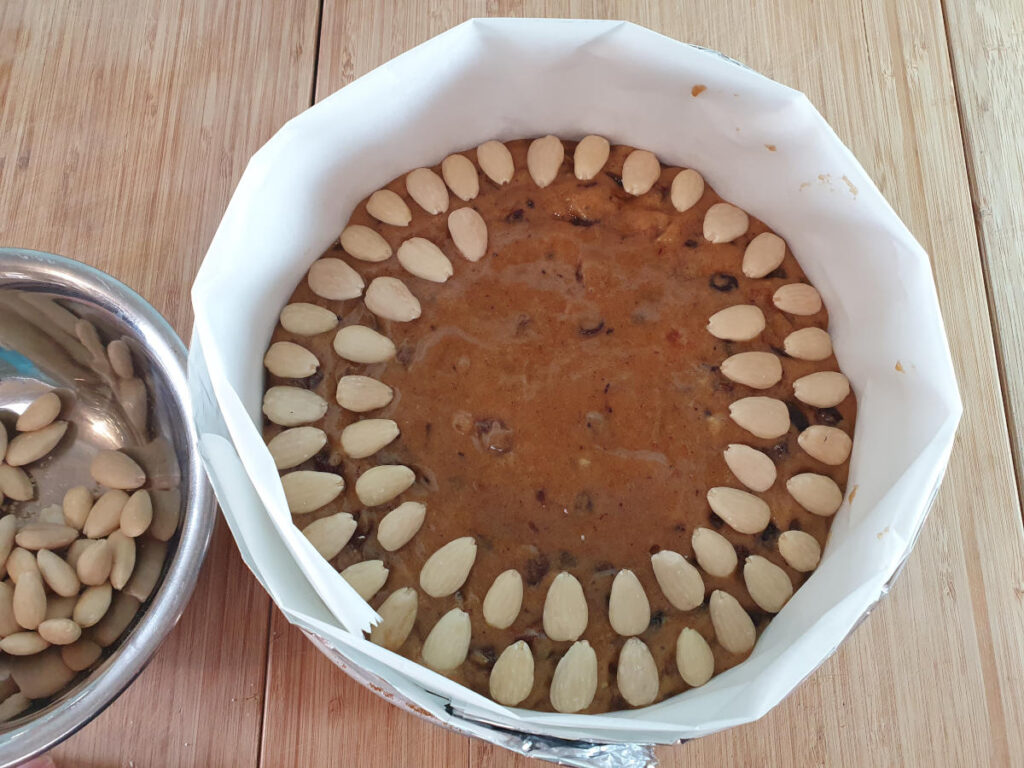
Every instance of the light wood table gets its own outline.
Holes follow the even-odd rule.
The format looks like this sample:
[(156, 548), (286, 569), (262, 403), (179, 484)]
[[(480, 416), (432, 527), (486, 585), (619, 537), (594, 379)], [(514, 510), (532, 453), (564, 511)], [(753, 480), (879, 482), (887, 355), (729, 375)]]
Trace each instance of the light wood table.
[[(891, 594), (828, 662), (775, 710), (759, 722), (658, 753), (664, 765), (1019, 765), (1024, 763), (1024, 537), (1019, 496), (1024, 435), (1013, 418), (1024, 406), (1024, 303), (1020, 301), (1024, 227), (1024, 112), (1017, 92), (1024, 75), (1024, 16), (1017, 0), (782, 0), (772, 3), (726, 0), (608, 2), (479, 0), (448, 3), (425, 0), (3, 0), (0, 4), (0, 243), (58, 252), (98, 266), (138, 289), (188, 338), (191, 322), (188, 288), (246, 160), (287, 118), (402, 51), (474, 15), (625, 17), (676, 38), (717, 49), (808, 94), (870, 173), (931, 256), (966, 409), (946, 481), (918, 545)], [(111, 708), (53, 753), (61, 766), (525, 765), (524, 759), (434, 727), (385, 703), (337, 671), (279, 615), (241, 562), (226, 529), (220, 525), (189, 610), (145, 672)]]

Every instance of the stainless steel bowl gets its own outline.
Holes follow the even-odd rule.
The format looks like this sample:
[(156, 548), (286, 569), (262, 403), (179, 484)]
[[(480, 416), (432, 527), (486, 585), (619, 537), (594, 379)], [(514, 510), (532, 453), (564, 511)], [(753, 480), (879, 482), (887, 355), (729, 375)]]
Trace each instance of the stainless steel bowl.
[[(167, 322), (140, 296), (120, 282), (89, 266), (55, 255), (20, 249), (0, 249), (0, 416), (10, 428), (12, 413), (20, 412), (35, 397), (52, 388), (65, 393), (65, 408), (76, 434), (59, 445), (54, 454), (29, 469), (39, 488), (38, 499), (16, 505), (17, 516), (32, 519), (48, 504), (59, 503), (64, 489), (77, 483), (92, 484), (87, 468), (92, 455), (102, 448), (123, 447), (141, 453), (150, 466), (159, 466), (157, 482), (170, 493), (180, 492), (180, 524), (170, 544), (162, 578), (132, 624), (92, 670), (81, 674), (68, 688), (11, 722), (0, 724), (0, 766), (10, 766), (53, 747), (93, 719), (134, 680), (178, 620), (192, 592), (216, 521), (214, 500), (198, 456), (186, 381), (186, 348)], [(74, 326), (79, 320), (90, 322), (104, 341), (123, 339), (131, 349), (137, 377), (145, 383), (142, 406), (119, 393), (117, 379), (77, 340)]]

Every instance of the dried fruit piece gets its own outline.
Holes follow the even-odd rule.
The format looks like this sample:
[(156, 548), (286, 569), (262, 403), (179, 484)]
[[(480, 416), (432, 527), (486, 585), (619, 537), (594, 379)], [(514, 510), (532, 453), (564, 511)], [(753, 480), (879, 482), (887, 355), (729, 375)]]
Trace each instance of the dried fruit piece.
[[(381, 262), (387, 260), (392, 254), (392, 249), (385, 239), (377, 232), (371, 228), (363, 225), (350, 225), (343, 230), (339, 238), (339, 242), (344, 251), (354, 258), (368, 262)], [(405, 213), (410, 217), (405, 221), (406, 225), (411, 217), (405, 203), (395, 194), (385, 190), (389, 194), (394, 196), (405, 209)], [(367, 208), (369, 213), (370, 206), (368, 202)]]
[(86, 638), (82, 638), (76, 642), (61, 648), (61, 657), (66, 666), (76, 672), (84, 671), (93, 665), (99, 658), (102, 653), (102, 648), (94, 642)]
[(434, 215), (447, 211), (449, 206), (449, 198), (448, 191), (442, 179), (433, 171), (427, 168), (418, 168), (408, 173), (405, 180), (407, 193), (416, 203), (428, 213)]
[(745, 250), (742, 263), (742, 271), (748, 278), (763, 278), (778, 268), (784, 260), (786, 245), (784, 240), (776, 234), (769, 232), (763, 232), (752, 239)]
[(292, 342), (284, 341), (278, 341), (270, 345), (264, 357), (264, 365), (270, 373), (278, 377), (295, 379), (308, 377), (314, 374), (319, 366), (319, 362), (315, 355), (306, 348)]
[(471, 262), (479, 261), (486, 253), (488, 238), (487, 226), (481, 215), (473, 208), (465, 207), (454, 210), (448, 217), (448, 226), (449, 232), (456, 247), (465, 259)]
[(420, 586), (431, 597), (444, 597), (455, 593), (464, 583), (475, 561), (478, 545), (473, 537), (469, 536), (452, 540), (434, 552), (424, 564), (420, 572)]
[(285, 305), (280, 314), (280, 325), (290, 333), (303, 336), (311, 336), (330, 331), (338, 325), (338, 319), (334, 312), (314, 304), (301, 302)]
[[(269, 451), (274, 460), (276, 468), (280, 470), (292, 468), (308, 460), (321, 451), (327, 442), (327, 437), (324, 431), (315, 427), (303, 426), (284, 430), (273, 437), (267, 445)], [(125, 522), (122, 518), (122, 530)]]
[(108, 581), (113, 561), (113, 550), (107, 540), (98, 540), (85, 550), (77, 560), (76, 569), (79, 580), (87, 586), (98, 586)]
[(421, 314), (421, 306), (418, 300), (401, 280), (393, 277), (376, 277), (367, 289), (364, 299), (365, 306), (374, 314), (384, 319), (400, 322), (407, 322), (417, 319)]
[[(129, 499), (128, 494), (122, 490), (110, 490), (101, 495), (97, 500), (90, 511), (82, 530), (86, 537), (92, 539), (97, 539), (108, 535), (119, 527), (122, 513)], [(46, 547), (51, 549), (55, 547)]]
[(406, 641), (414, 625), (418, 610), (418, 594), (414, 589), (407, 587), (397, 590), (389, 595), (377, 609), (382, 621), (370, 630), (370, 641), (391, 651), (397, 651)]
[(348, 264), (337, 258), (326, 257), (318, 260), (310, 267), (307, 276), (307, 282), (311, 290), (317, 295), (326, 299), (339, 301), (356, 298), (362, 295), (365, 284), (363, 278)]
[(405, 545), (419, 530), (425, 518), (426, 506), (422, 503), (408, 500), (392, 510), (384, 516), (378, 524), (377, 531), (377, 540), (381, 547), (388, 551), (395, 551)]
[(62, 549), (78, 538), (79, 532), (69, 526), (60, 524), (32, 523), (18, 531), (15, 538), (17, 545), (27, 550), (50, 549)]
[(849, 435), (842, 430), (835, 427), (820, 425), (812, 425), (799, 434), (797, 441), (799, 445), (807, 454), (821, 462), (833, 466), (840, 465), (848, 459), (852, 449), (852, 441)]
[(382, 382), (366, 376), (356, 375), (348, 375), (340, 378), (336, 390), (336, 400), (341, 407), (353, 412), (362, 413), (381, 408), (389, 404), (393, 397), (393, 389)]
[(773, 296), (773, 303), (780, 310), (789, 314), (804, 316), (814, 315), (822, 309), (822, 302), (819, 292), (812, 286), (805, 283), (794, 283), (781, 286)]
[(783, 346), (787, 355), (796, 359), (811, 361), (820, 361), (828, 359), (833, 353), (831, 338), (827, 331), (816, 327), (809, 327), (794, 331), (785, 338)]
[(45, 618), (46, 608), (46, 596), (45, 591), (40, 573), (36, 570), (23, 573), (16, 584), (14, 590), (12, 607), (15, 619), (20, 626), (27, 630), (35, 630)]
[(59, 414), (62, 406), (60, 399), (56, 392), (50, 391), (35, 399), (23, 412), (16, 421), (15, 427), (20, 432), (34, 431), (44, 428), (53, 422)]
[(721, 578), (729, 576), (735, 569), (738, 563), (737, 554), (732, 544), (722, 535), (708, 528), (699, 527), (694, 530), (691, 539), (693, 550), (698, 563), (709, 575)]
[(778, 383), (782, 377), (782, 367), (780, 359), (774, 353), (755, 351), (736, 353), (723, 361), (721, 365), (721, 373), (732, 381), (757, 389), (767, 389)]
[(122, 509), (119, 521), (120, 533), (130, 538), (139, 537), (149, 529), (154, 517), (152, 498), (147, 490), (141, 489), (134, 492), (129, 498)]
[(506, 706), (516, 706), (528, 697), (534, 686), (535, 665), (532, 653), (526, 641), (520, 640), (505, 648), (491, 670), (489, 678), (489, 690), (492, 699)]
[(767, 439), (772, 439), (780, 437), (788, 432), (790, 425), (789, 411), (785, 403), (778, 399), (760, 396), (741, 398), (729, 405), (730, 416), (735, 423), (757, 437)]
[(754, 305), (736, 305), (716, 312), (709, 318), (707, 329), (716, 338), (732, 341), (746, 341), (754, 339), (765, 329), (766, 323), (764, 315), (761, 309)]
[(397, 254), (398, 261), (405, 270), (415, 276), (436, 283), (445, 283), (454, 272), (452, 264), (439, 247), (432, 242), (422, 237), (412, 237), (403, 242), (399, 247)]
[(68, 428), (68, 421), (54, 421), (48, 425), (35, 431), (21, 433), (9, 441), (5, 458), (6, 463), (12, 467), (20, 467), (38, 461), (50, 453), (62, 439)]
[(448, 671), (456, 668), (464, 662), (467, 655), (471, 638), (471, 622), (468, 614), (457, 607), (441, 617), (431, 630), (424, 642), (421, 653), (425, 664), (438, 671)]
[(81, 530), (94, 502), (92, 494), (88, 488), (82, 485), (69, 488), (62, 499), (62, 509), (65, 522), (76, 529)]
[(612, 585), (609, 603), (609, 621), (614, 631), (623, 636), (631, 636), (639, 634), (647, 628), (650, 622), (650, 607), (648, 599), (640, 582), (633, 571), (623, 568), (616, 574)]
[(723, 453), (727, 465), (739, 481), (749, 489), (756, 492), (764, 492), (771, 488), (777, 478), (777, 472), (774, 462), (764, 452), (743, 444), (730, 444)]
[(387, 579), (389, 571), (384, 565), (382, 560), (369, 560), (356, 563), (344, 569), (340, 574), (365, 601), (369, 602), (383, 586)]
[(792, 530), (784, 532), (779, 536), (778, 547), (780, 553), (790, 567), (799, 572), (809, 572), (814, 570), (820, 561), (821, 553), (821, 546), (814, 537), (803, 531)]
[(685, 212), (694, 206), (702, 198), (705, 188), (704, 178), (696, 171), (692, 169), (683, 169), (672, 181), (670, 196), (673, 207), (680, 212)]
[(681, 676), (686, 683), (694, 688), (704, 685), (713, 676), (715, 663), (713, 654), (709, 645), (702, 635), (694, 629), (687, 627), (681, 631), (676, 644), (676, 664)]
[(560, 139), (552, 135), (548, 135), (530, 142), (527, 153), (527, 168), (535, 184), (542, 188), (549, 186), (557, 175), (564, 160), (564, 147)]
[(282, 475), (281, 481), (290, 512), (294, 514), (307, 514), (323, 507), (336, 499), (345, 488), (344, 477), (334, 473), (309, 470), (298, 470)]
[(401, 465), (380, 465), (371, 468), (362, 473), (356, 480), (355, 491), (361, 503), (369, 507), (381, 505), (393, 499), (408, 489), (415, 481), (415, 473), (408, 467)]
[(522, 575), (514, 569), (509, 569), (501, 573), (495, 578), (484, 599), (482, 609), (484, 620), (490, 625), (499, 629), (509, 628), (515, 621), (521, 611), (524, 589)]
[(136, 555), (136, 547), (134, 539), (129, 537), (119, 531), (115, 531), (107, 538), (112, 551), (112, 564), (109, 577), (110, 582), (114, 589), (123, 590), (130, 578), (135, 567)]
[(630, 705), (636, 707), (646, 706), (654, 701), (659, 691), (659, 676), (657, 666), (647, 645), (637, 637), (630, 637), (623, 646), (619, 655), (616, 673), (616, 681), (619, 692)]
[(37, 565), (42, 578), (52, 591), (61, 596), (67, 597), (76, 596), (80, 588), (80, 581), (74, 569), (58, 555), (47, 549), (42, 549), (37, 552)]
[(636, 149), (629, 154), (623, 164), (621, 176), (623, 189), (629, 194), (636, 196), (647, 194), (661, 175), (661, 166), (656, 156), (647, 150)]
[(730, 594), (721, 590), (715, 590), (710, 597), (709, 606), (712, 623), (719, 643), (723, 648), (731, 653), (744, 654), (752, 649), (756, 640), (756, 630), (750, 617), (735, 598)]
[(746, 559), (743, 571), (744, 580), (749, 594), (753, 600), (761, 609), (771, 613), (778, 613), (793, 594), (792, 581), (783, 569), (761, 556), (757, 555), (751, 555)]
[(360, 325), (350, 325), (340, 329), (335, 336), (333, 343), (334, 350), (341, 357), (352, 362), (363, 364), (371, 364), (385, 362), (392, 359), (396, 353), (396, 348), (393, 342), (387, 337), (370, 328)]
[(548, 589), (543, 610), (543, 628), (545, 633), (551, 640), (558, 641), (577, 640), (585, 630), (588, 622), (588, 608), (581, 584), (572, 574), (562, 571), (554, 579)]
[(746, 212), (731, 204), (722, 202), (712, 205), (706, 213), (703, 222), (703, 234), (705, 239), (712, 243), (725, 243), (730, 242), (746, 233), (749, 225), (749, 218)]
[(448, 156), (442, 161), (441, 168), (443, 179), (454, 194), (463, 201), (469, 201), (476, 198), (479, 193), (479, 181), (476, 169), (472, 162), (462, 154), (453, 154)]
[(73, 621), (67, 618), (57, 618), (43, 621), (39, 625), (37, 631), (41, 638), (52, 645), (65, 646), (73, 643), (80, 639), (82, 632), (81, 628)]
[(407, 226), (411, 221), (412, 215), (410, 209), (401, 196), (391, 190), (382, 189), (373, 193), (369, 198), (366, 205), (366, 209), (369, 214), (383, 223), (395, 226)]
[(820, 371), (796, 379), (793, 384), (795, 397), (802, 402), (817, 408), (829, 408), (839, 405), (850, 393), (850, 387), (849, 382), (845, 375), (837, 371)]
[(661, 550), (651, 556), (652, 568), (661, 590), (671, 605), (679, 610), (686, 611), (695, 609), (703, 603), (705, 592), (705, 585), (699, 571), (679, 553), (671, 550)]
[(482, 171), (496, 184), (500, 186), (509, 182), (514, 174), (514, 163), (510, 152), (504, 144), (495, 140), (490, 140), (480, 145), (477, 149), (477, 160)]
[(713, 487), (707, 493), (707, 498), (712, 510), (737, 532), (749, 534), (759, 533), (766, 528), (771, 518), (771, 512), (767, 503), (755, 495), (738, 489), (726, 487)]
[(343, 450), (352, 459), (365, 458), (372, 455), (396, 439), (400, 432), (397, 423), (389, 419), (366, 419), (349, 424), (341, 433), (340, 440)]
[(133, 490), (142, 486), (146, 480), (146, 476), (143, 470), (132, 458), (118, 450), (105, 450), (98, 453), (93, 459), (90, 466), (90, 474), (97, 483), (113, 489)]
[(842, 491), (832, 478), (820, 474), (810, 473), (803, 473), (791, 477), (786, 483), (786, 487), (791, 496), (802, 507), (813, 514), (825, 517), (833, 516), (842, 504), (844, 496)]
[(549, 693), (551, 704), (556, 711), (567, 714), (578, 712), (589, 707), (593, 700), (597, 686), (597, 660), (595, 652), (587, 641), (583, 640), (574, 643), (558, 662), (552, 680)]
[(610, 144), (606, 138), (595, 135), (587, 135), (577, 145), (574, 152), (574, 174), (578, 180), (589, 180), (594, 178), (601, 170), (607, 162), (610, 152)]

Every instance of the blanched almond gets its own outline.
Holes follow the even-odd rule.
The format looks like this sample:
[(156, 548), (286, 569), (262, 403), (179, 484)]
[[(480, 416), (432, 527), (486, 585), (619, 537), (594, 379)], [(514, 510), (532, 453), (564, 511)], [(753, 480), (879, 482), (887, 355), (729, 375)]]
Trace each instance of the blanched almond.
[(319, 362), (314, 354), (304, 347), (295, 343), (286, 341), (278, 341), (270, 345), (264, 357), (264, 365), (271, 374), (284, 378), (306, 378), (316, 372)]
[(64, 597), (76, 596), (80, 588), (80, 581), (74, 568), (58, 555), (47, 549), (40, 549), (36, 555), (38, 569), (43, 579), (53, 592)]
[(34, 431), (44, 428), (53, 422), (59, 414), (62, 406), (59, 396), (55, 392), (50, 391), (35, 399), (23, 412), (16, 421), (16, 429), (20, 432)]
[(119, 399), (129, 422), (139, 433), (146, 433), (148, 420), (148, 391), (145, 383), (141, 378), (120, 379), (116, 384)]
[(552, 135), (548, 135), (530, 142), (527, 153), (527, 165), (530, 175), (537, 186), (543, 188), (549, 186), (558, 174), (564, 159), (564, 147), (560, 139)]
[(479, 195), (479, 181), (476, 168), (468, 158), (460, 154), (453, 154), (448, 156), (442, 161), (441, 168), (443, 179), (453, 193), (463, 201), (470, 201)]
[(656, 156), (648, 150), (632, 150), (623, 163), (621, 177), (623, 189), (629, 194), (636, 196), (643, 195), (649, 191), (660, 176), (661, 166)]
[(817, 408), (829, 408), (840, 404), (850, 393), (850, 387), (849, 382), (845, 375), (836, 371), (820, 371), (802, 377), (795, 380), (793, 385), (796, 398), (802, 402)]
[(487, 226), (482, 217), (474, 208), (464, 207), (455, 210), (448, 216), (448, 226), (449, 232), (456, 247), (465, 259), (471, 262), (479, 261), (486, 253), (488, 238)]
[(814, 537), (804, 531), (793, 530), (784, 532), (779, 536), (778, 547), (780, 553), (790, 567), (799, 572), (809, 572), (814, 570), (820, 561), (821, 553), (821, 546)]
[(774, 462), (764, 452), (743, 444), (730, 444), (723, 454), (727, 465), (739, 481), (749, 489), (756, 492), (763, 492), (771, 488), (777, 478), (777, 472)]
[(137, 544), (136, 564), (131, 578), (123, 591), (131, 595), (141, 602), (148, 599), (159, 580), (167, 554), (167, 544), (163, 541), (146, 537)]
[(79, 580), (87, 586), (98, 586), (108, 581), (113, 560), (113, 551), (107, 540), (98, 540), (82, 553), (77, 562), (76, 569)]
[(730, 242), (746, 233), (749, 225), (749, 217), (744, 211), (735, 206), (725, 202), (712, 205), (706, 213), (703, 223), (703, 234), (705, 239), (712, 243), (725, 243)]
[(0, 722), (7, 722), (17, 717), (23, 713), (31, 706), (32, 702), (22, 692), (16, 692), (3, 699), (0, 703)]
[[(121, 514), (129, 499), (128, 494), (122, 490), (111, 490), (102, 494), (94, 504), (88, 515), (82, 531), (87, 538), (94, 539), (105, 537), (120, 526)], [(49, 546), (45, 548), (52, 549), (56, 547)]]
[(454, 270), (450, 261), (437, 245), (423, 237), (414, 237), (406, 240), (399, 247), (397, 255), (398, 261), (405, 270), (415, 276), (436, 283), (445, 283), (453, 274)]
[(433, 171), (427, 168), (418, 168), (407, 174), (405, 181), (407, 192), (414, 201), (429, 214), (436, 215), (448, 210), (449, 204), (449, 198), (448, 191), (442, 179)]
[(468, 651), (471, 638), (471, 622), (468, 614), (457, 607), (441, 617), (431, 630), (424, 642), (421, 653), (425, 664), (438, 671), (447, 671), (455, 669), (465, 661)]
[(491, 140), (480, 145), (477, 149), (477, 160), (482, 171), (496, 184), (500, 186), (509, 182), (514, 174), (514, 163), (510, 152), (506, 146), (500, 142)]
[(419, 579), (421, 587), (430, 597), (444, 597), (455, 593), (464, 583), (475, 561), (478, 545), (473, 537), (469, 536), (452, 540), (434, 552), (423, 565)]
[(646, 706), (654, 701), (659, 691), (659, 675), (657, 666), (647, 645), (637, 637), (630, 637), (623, 646), (618, 659), (616, 674), (616, 681), (619, 692), (630, 705), (636, 707)]
[(113, 598), (109, 609), (91, 631), (90, 636), (96, 643), (105, 648), (113, 644), (123, 633), (138, 613), (140, 606), (140, 601), (133, 596), (125, 592), (115, 594)]
[(336, 499), (345, 488), (344, 478), (336, 473), (307, 470), (298, 470), (282, 475), (281, 481), (290, 512), (294, 514), (307, 514), (323, 507)]
[(801, 432), (797, 439), (799, 445), (807, 454), (821, 462), (833, 466), (841, 465), (848, 459), (852, 449), (852, 441), (849, 435), (842, 430), (835, 427), (820, 425), (813, 425)]
[(750, 555), (746, 560), (743, 571), (744, 580), (746, 584), (748, 592), (753, 600), (761, 609), (771, 613), (778, 613), (793, 594), (792, 581), (783, 569), (761, 556), (757, 555)]
[(94, 502), (92, 494), (88, 488), (80, 485), (69, 488), (62, 499), (62, 509), (65, 522), (76, 529), (81, 530)]
[(38, 571), (28, 571), (23, 573), (14, 588), (13, 605), (14, 616), (18, 624), (25, 629), (34, 631), (45, 618), (46, 608), (46, 597), (42, 579)]
[(791, 496), (805, 509), (813, 514), (825, 517), (833, 516), (842, 504), (844, 496), (842, 491), (832, 478), (820, 474), (810, 473), (802, 473), (789, 478), (786, 483), (786, 487)]
[(20, 547), (15, 547), (11, 552), (7, 559), (6, 566), (8, 575), (13, 583), (16, 585), (23, 574), (30, 572), (38, 573), (39, 571), (35, 556), (29, 551)]
[(21, 628), (14, 617), (13, 602), (14, 588), (6, 582), (0, 582), (0, 637), (6, 636), (21, 631)]
[(84, 671), (93, 665), (99, 658), (102, 653), (102, 648), (94, 642), (86, 638), (82, 638), (76, 642), (61, 648), (61, 657), (66, 666), (76, 672)]
[(77, 567), (77, 562), (86, 549), (90, 548), (95, 541), (91, 539), (86, 538), (79, 539), (72, 543), (68, 548), (64, 558), (67, 563), (75, 570)]
[(134, 538), (140, 536), (150, 528), (154, 517), (154, 509), (150, 493), (143, 488), (132, 493), (122, 510), (119, 522), (120, 533), (130, 538)]
[(95, 455), (90, 465), (90, 473), (96, 482), (109, 488), (127, 490), (133, 490), (142, 486), (146, 480), (146, 475), (140, 466), (129, 456), (118, 450), (104, 450)]
[(671, 550), (662, 550), (651, 556), (652, 567), (657, 581), (667, 600), (676, 608), (683, 611), (693, 610), (703, 603), (705, 592), (705, 586), (699, 571), (679, 553)]
[[(383, 223), (403, 227), (410, 223), (412, 216), (410, 209), (401, 196), (389, 189), (382, 189), (373, 193), (367, 201), (366, 209), (369, 214)], [(346, 248), (344, 249), (357, 258), (361, 258)], [(381, 259), (367, 259), (372, 261)], [(345, 242), (341, 243), (345, 248)]]
[(790, 333), (784, 340), (784, 350), (787, 355), (796, 359), (811, 361), (822, 361), (832, 356), (833, 350), (831, 338), (827, 331), (816, 327), (808, 327)]
[(127, 343), (122, 339), (116, 339), (107, 344), (107, 354), (111, 367), (117, 376), (124, 379), (129, 379), (134, 378), (135, 374), (131, 351)]
[(355, 531), (357, 524), (350, 513), (337, 513), (312, 522), (301, 531), (323, 558), (329, 561), (337, 556), (346, 545)]
[(392, 510), (378, 523), (377, 534), (378, 543), (387, 551), (395, 551), (405, 545), (419, 530), (423, 523), (425, 517), (426, 507), (422, 502), (407, 501)]
[[(327, 437), (324, 431), (314, 427), (304, 426), (287, 429), (274, 436), (268, 444), (268, 449), (275, 461), (275, 465), (279, 470), (292, 468), (315, 456), (326, 445)], [(124, 528), (124, 521), (122, 517), (122, 528)]]
[(704, 178), (696, 171), (692, 169), (684, 169), (677, 174), (673, 180), (671, 188), (671, 201), (674, 208), (680, 212), (685, 212), (694, 206), (702, 198), (705, 188)]
[(730, 594), (721, 590), (717, 590), (712, 593), (709, 603), (711, 619), (719, 644), (730, 653), (745, 654), (752, 649), (756, 640), (756, 630), (750, 617), (735, 598)]
[(594, 178), (601, 170), (607, 162), (610, 152), (610, 144), (606, 138), (595, 135), (587, 135), (577, 145), (574, 152), (574, 174), (578, 180), (589, 180)]
[(344, 569), (340, 574), (364, 600), (370, 601), (383, 586), (387, 579), (389, 571), (384, 565), (382, 560), (368, 560), (366, 561), (358, 562)]
[(737, 532), (749, 534), (759, 533), (766, 528), (771, 518), (770, 508), (766, 502), (753, 494), (738, 489), (726, 487), (714, 487), (707, 492), (707, 498), (712, 510)]
[(587, 708), (592, 703), (597, 687), (597, 660), (595, 652), (587, 641), (583, 640), (574, 643), (558, 662), (552, 680), (549, 693), (551, 704), (556, 711), (563, 713), (575, 713)]
[(558, 641), (577, 640), (585, 631), (588, 621), (588, 608), (581, 584), (572, 574), (563, 571), (556, 575), (547, 592), (543, 609), (543, 628), (545, 633), (551, 640)]
[(509, 569), (498, 575), (493, 582), (484, 599), (482, 609), (484, 620), (490, 625), (499, 629), (505, 629), (512, 625), (518, 617), (521, 609), (524, 591), (523, 580), (519, 572), (513, 569)]
[(697, 527), (692, 534), (691, 541), (695, 557), (698, 563), (709, 575), (721, 578), (729, 576), (737, 567), (738, 559), (735, 549), (729, 540), (717, 532), (707, 528)]
[(361, 503), (370, 507), (384, 504), (407, 490), (415, 481), (415, 473), (408, 467), (401, 465), (381, 465), (371, 468), (362, 473), (356, 480), (355, 491)]
[(773, 296), (773, 303), (780, 310), (789, 314), (801, 316), (807, 316), (814, 315), (822, 309), (822, 301), (819, 293), (813, 286), (803, 283), (794, 283), (781, 286)]
[(17, 519), (14, 515), (4, 515), (0, 520), (0, 579), (6, 575), (6, 563), (7, 559), (15, 545), (14, 539), (16, 531)]
[(38, 634), (46, 641), (51, 644), (61, 646), (69, 645), (77, 641), (81, 636), (82, 630), (75, 622), (67, 618), (48, 619), (40, 623), (37, 630)]
[(778, 383), (782, 377), (782, 367), (780, 359), (774, 354), (770, 352), (749, 351), (735, 354), (723, 361), (721, 365), (721, 373), (732, 381), (757, 389), (767, 389)]
[(35, 431), (21, 433), (9, 441), (5, 458), (6, 463), (12, 467), (20, 467), (37, 461), (48, 455), (58, 444), (68, 429), (68, 421), (54, 421), (48, 425)]
[(11, 674), (23, 694), (31, 699), (42, 699), (52, 696), (66, 686), (74, 677), (74, 673), (63, 662), (58, 648), (50, 648), (39, 654), (17, 659), (11, 666)]
[(342, 448), (349, 457), (354, 459), (365, 458), (374, 454), (397, 438), (400, 432), (397, 423), (389, 419), (365, 419), (353, 423), (345, 427), (340, 436)]
[(369, 364), (385, 362), (393, 358), (396, 353), (396, 348), (393, 342), (387, 337), (368, 327), (360, 325), (350, 325), (340, 329), (335, 336), (333, 343), (334, 350), (342, 358), (356, 363)]
[(317, 260), (310, 268), (307, 275), (307, 282), (311, 290), (317, 295), (323, 298), (338, 301), (357, 298), (362, 294), (365, 284), (363, 278), (349, 265), (340, 259), (328, 257)]
[(0, 650), (12, 656), (27, 656), (39, 653), (49, 647), (49, 643), (45, 640), (35, 631), (22, 631), (7, 636), (0, 641)]
[(623, 636), (637, 635), (646, 630), (650, 622), (650, 607), (648, 599), (639, 580), (633, 571), (624, 568), (616, 574), (612, 585), (609, 604), (609, 621), (614, 631)]
[(414, 589), (406, 587), (397, 590), (389, 595), (376, 610), (382, 620), (370, 630), (370, 641), (391, 651), (397, 651), (406, 641), (415, 623), (418, 610), (418, 594)]
[(401, 322), (407, 322), (417, 319), (421, 314), (421, 306), (418, 300), (401, 280), (393, 277), (376, 277), (367, 289), (364, 301), (366, 307), (374, 314), (381, 318)]
[(755, 396), (740, 399), (729, 405), (730, 416), (735, 423), (757, 437), (768, 439), (772, 439), (780, 437), (788, 432), (790, 427), (790, 420), (788, 408), (784, 402), (774, 398)]
[(27, 501), (32, 499), (35, 491), (31, 480), (24, 470), (17, 467), (0, 464), (0, 493), (9, 498), (16, 501)]
[(43, 523), (32, 523), (18, 531), (15, 538), (17, 545), (27, 550), (50, 549), (62, 549), (78, 538), (79, 532), (69, 526)]
[(336, 390), (336, 400), (341, 407), (356, 413), (362, 413), (381, 408), (389, 404), (393, 397), (393, 389), (382, 382), (366, 376), (356, 375), (348, 375), (340, 378)]
[(294, 334), (304, 336), (311, 336), (330, 331), (338, 325), (338, 317), (330, 310), (311, 303), (298, 302), (286, 305), (282, 310), (280, 316), (281, 326), (287, 331)]
[(492, 699), (506, 706), (516, 706), (528, 697), (534, 686), (535, 666), (532, 652), (525, 641), (520, 640), (508, 646), (500, 655), (491, 670), (489, 678), (489, 690)]
[(110, 582), (114, 589), (123, 590), (130, 578), (135, 567), (136, 555), (136, 547), (134, 539), (125, 535), (119, 531), (113, 531), (107, 539), (112, 551), (112, 564), (109, 577)]
[(713, 654), (709, 645), (702, 635), (694, 629), (687, 627), (682, 630), (677, 640), (676, 647), (676, 664), (681, 676), (686, 683), (694, 688), (704, 685), (713, 676), (715, 663)]
[(742, 271), (748, 278), (763, 278), (778, 268), (784, 260), (786, 245), (784, 240), (774, 233), (765, 232), (758, 235), (752, 239), (745, 250), (742, 265)]
[(721, 310), (710, 317), (708, 322), (707, 329), (716, 338), (733, 341), (747, 341), (755, 338), (765, 329), (766, 323), (764, 315), (761, 309), (754, 305), (736, 305)]

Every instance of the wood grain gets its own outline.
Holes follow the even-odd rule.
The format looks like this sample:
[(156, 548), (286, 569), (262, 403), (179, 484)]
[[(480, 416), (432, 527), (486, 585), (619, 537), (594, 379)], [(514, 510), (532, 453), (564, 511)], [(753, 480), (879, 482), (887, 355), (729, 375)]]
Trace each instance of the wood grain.
[[(127, 282), (157, 307), (187, 341), (191, 325), (190, 283), (235, 184), (252, 152), (284, 121), (308, 105), (312, 84), (318, 5), (315, 1), (282, 5), (271, 2), (21, 2), (0, 3), (0, 243), (52, 251), (88, 262)], [(270, 601), (241, 562), (227, 529), (219, 525), (193, 599), (181, 621), (136, 683), (103, 715), (54, 752), (60, 765), (253, 766), (258, 759)]]

